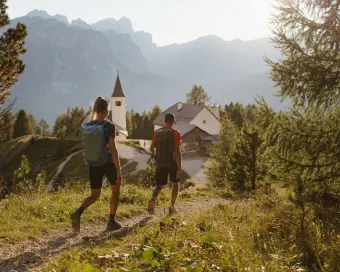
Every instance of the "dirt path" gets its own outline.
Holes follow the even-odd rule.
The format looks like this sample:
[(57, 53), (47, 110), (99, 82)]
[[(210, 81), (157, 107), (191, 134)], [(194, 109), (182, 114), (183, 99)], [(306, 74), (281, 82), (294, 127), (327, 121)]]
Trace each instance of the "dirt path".
[[(157, 222), (167, 216), (167, 210), (163, 208), (157, 208), (155, 216), (150, 216), (145, 213), (122, 222), (123, 226), (121, 230), (114, 232), (105, 231), (106, 223), (102, 222), (91, 224), (83, 225), (80, 235), (75, 234), (71, 229), (65, 229), (64, 231), (44, 233), (40, 238), (28, 240), (16, 243), (8, 243), (0, 245), (0, 271), (29, 271), (49, 261), (56, 255), (77, 246), (89, 244), (100, 244), (109, 239), (113, 239), (126, 236), (137, 227), (144, 226)], [(199, 199), (195, 199), (189, 202), (180, 202), (177, 208), (180, 213), (188, 213), (201, 212), (218, 205), (228, 203), (228, 201), (220, 198), (202, 197)]]
[(65, 166), (73, 157), (74, 156), (83, 151), (81, 150), (79, 151), (75, 151), (77, 152), (73, 153), (66, 158), (66, 160), (61, 163), (58, 167), (58, 169), (56, 173), (47, 185), (48, 192), (53, 190), (54, 183), (56, 179), (57, 179), (59, 175), (63, 170)]

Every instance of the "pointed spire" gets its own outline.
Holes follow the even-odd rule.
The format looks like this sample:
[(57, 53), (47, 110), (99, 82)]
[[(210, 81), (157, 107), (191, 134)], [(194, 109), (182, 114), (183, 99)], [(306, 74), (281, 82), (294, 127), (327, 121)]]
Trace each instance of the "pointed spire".
[(117, 77), (113, 93), (111, 97), (125, 97), (125, 95), (122, 88), (119, 76), (119, 70), (117, 70)]

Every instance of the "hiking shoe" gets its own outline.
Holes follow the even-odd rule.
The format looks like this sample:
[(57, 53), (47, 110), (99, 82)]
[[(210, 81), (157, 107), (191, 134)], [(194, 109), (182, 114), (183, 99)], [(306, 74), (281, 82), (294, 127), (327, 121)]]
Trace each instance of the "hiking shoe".
[(171, 215), (178, 212), (178, 211), (174, 206), (170, 206), (169, 209), (169, 215)]
[(153, 215), (155, 210), (155, 201), (151, 200), (150, 202), (149, 200), (148, 207), (148, 213), (151, 215)]
[(110, 231), (114, 231), (119, 230), (122, 226), (119, 222), (114, 219), (115, 220), (110, 220), (107, 225), (107, 230)]
[(76, 212), (75, 212), (71, 214), (72, 226), (73, 230), (78, 233), (80, 232), (80, 218), (81, 218), (79, 214)]

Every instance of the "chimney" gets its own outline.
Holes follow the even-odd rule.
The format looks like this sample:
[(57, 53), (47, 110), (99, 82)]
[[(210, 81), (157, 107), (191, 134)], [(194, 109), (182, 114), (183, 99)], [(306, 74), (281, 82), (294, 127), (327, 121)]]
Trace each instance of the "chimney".
[(177, 110), (180, 111), (183, 107), (183, 103), (182, 102), (178, 102), (177, 106)]

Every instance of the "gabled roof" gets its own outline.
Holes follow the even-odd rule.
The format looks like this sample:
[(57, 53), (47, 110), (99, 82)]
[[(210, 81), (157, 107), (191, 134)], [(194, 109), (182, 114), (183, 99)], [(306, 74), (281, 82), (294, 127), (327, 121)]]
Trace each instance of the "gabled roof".
[(182, 121), (182, 122), (177, 123), (174, 125), (174, 129), (178, 130), (180, 132), (181, 136), (182, 137), (189, 133), (190, 132), (194, 129), (196, 128), (203, 132), (204, 132), (209, 135), (210, 135), (209, 133), (195, 125), (190, 124)]
[(197, 126), (181, 121), (183, 122), (179, 122), (174, 125), (174, 129), (178, 130), (180, 132), (181, 136), (182, 137), (194, 129)]
[(125, 97), (125, 95), (122, 88), (118, 72), (117, 75), (117, 76), (115, 85), (113, 93), (111, 97)]
[(219, 108), (213, 107), (207, 107), (208, 110), (216, 117), (219, 122), (220, 120), (220, 113)]
[(153, 123), (153, 124), (158, 125), (163, 125), (165, 115), (169, 113), (173, 113), (175, 115), (176, 123), (182, 122), (189, 123), (203, 110), (205, 106), (201, 105), (195, 105), (182, 103), (182, 107), (180, 111), (178, 111), (178, 104), (181, 103), (180, 101), (163, 112), (157, 117)]

